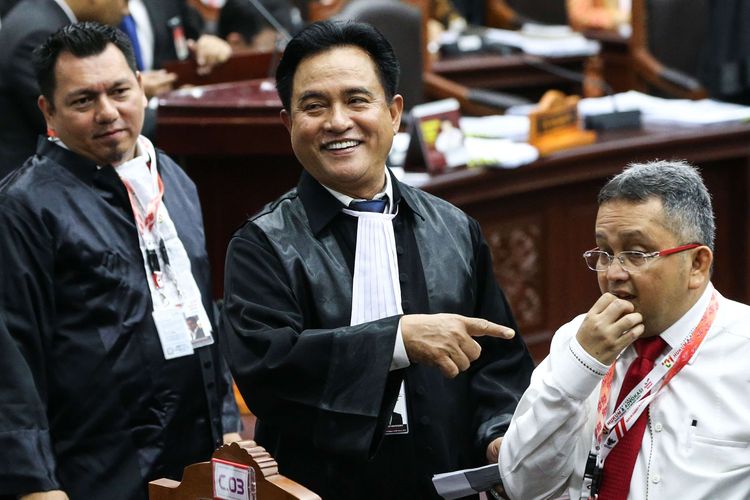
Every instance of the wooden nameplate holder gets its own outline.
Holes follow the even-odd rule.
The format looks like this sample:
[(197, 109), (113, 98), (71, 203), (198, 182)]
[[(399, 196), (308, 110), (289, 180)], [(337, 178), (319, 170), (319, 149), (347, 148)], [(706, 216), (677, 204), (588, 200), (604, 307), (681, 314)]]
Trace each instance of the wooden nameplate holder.
[[(262, 447), (249, 440), (222, 446), (213, 453), (212, 458), (235, 464), (251, 466), (254, 470), (256, 498), (260, 500), (321, 500), (319, 496), (298, 483), (279, 474), (277, 461)], [(185, 466), (182, 482), (164, 478), (152, 481), (148, 484), (149, 500), (206, 500), (214, 498), (213, 493), (212, 462), (208, 461)]]
[(553, 152), (593, 143), (596, 139), (596, 132), (580, 129), (577, 110), (578, 96), (565, 96), (561, 91), (551, 90), (546, 92), (540, 101), (538, 107), (529, 115), (530, 121), (530, 131), (529, 142), (539, 150), (540, 156), (545, 156)]

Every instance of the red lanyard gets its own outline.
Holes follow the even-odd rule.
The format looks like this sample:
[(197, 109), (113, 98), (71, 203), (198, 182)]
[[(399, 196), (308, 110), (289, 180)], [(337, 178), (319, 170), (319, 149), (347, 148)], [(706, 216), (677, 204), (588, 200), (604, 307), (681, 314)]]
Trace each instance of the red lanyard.
[(156, 215), (163, 198), (164, 190), (164, 186), (160, 175), (156, 173), (157, 188), (158, 190), (157, 195), (151, 199), (145, 208), (145, 217), (132, 187), (129, 182), (124, 179), (121, 179), (127, 190), (132, 210), (140, 233), (144, 235), (151, 232), (156, 221)]
[[(597, 407), (598, 415), (595, 433), (596, 440), (600, 441), (603, 434), (612, 430), (627, 412), (639, 409), (642, 404), (633, 398), (627, 397), (643, 389), (641, 386), (648, 386), (653, 387), (650, 393), (654, 395), (670, 381), (690, 360), (704, 339), (714, 320), (718, 309), (718, 302), (715, 291), (707, 308), (698, 324), (690, 335), (677, 348), (672, 350), (647, 376), (643, 381), (639, 384), (623, 399), (623, 403), (614, 411), (612, 416), (605, 422), (605, 418), (614, 374), (614, 363), (602, 381), (599, 400)], [(644, 395), (641, 399), (645, 399), (650, 392), (642, 391)]]

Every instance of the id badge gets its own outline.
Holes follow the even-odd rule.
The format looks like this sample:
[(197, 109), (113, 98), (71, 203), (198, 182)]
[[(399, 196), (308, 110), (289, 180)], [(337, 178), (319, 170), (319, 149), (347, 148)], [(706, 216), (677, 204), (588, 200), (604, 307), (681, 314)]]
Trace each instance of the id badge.
[(185, 322), (189, 331), (191, 343), (194, 349), (213, 344), (214, 342), (211, 325), (200, 301), (201, 300), (192, 300), (185, 305), (183, 313)]
[(159, 337), (165, 359), (171, 359), (183, 356), (192, 355), (194, 350), (191, 340), (191, 334), (186, 321), (183, 311), (175, 307), (169, 307), (153, 311), (152, 313)]
[(405, 392), (405, 387), (404, 382), (402, 382), (397, 400), (395, 404), (390, 423), (385, 430), (385, 434), (387, 435), (408, 434), (408, 417)]

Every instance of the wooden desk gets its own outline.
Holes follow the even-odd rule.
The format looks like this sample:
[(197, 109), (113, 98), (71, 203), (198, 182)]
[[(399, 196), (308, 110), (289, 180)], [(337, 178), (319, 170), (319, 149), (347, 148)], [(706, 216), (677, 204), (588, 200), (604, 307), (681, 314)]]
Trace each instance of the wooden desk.
[[(723, 295), (750, 303), (750, 283), (747, 279), (750, 259), (750, 125), (729, 127), (686, 129), (652, 127), (643, 131), (619, 131), (602, 134), (597, 144), (556, 153), (527, 166), (512, 170), (458, 170), (434, 178), (423, 188), (457, 205), (479, 220), (493, 252), (497, 277), (509, 297), (524, 336), (538, 361), (546, 354), (552, 333), (563, 323), (588, 310), (599, 294), (594, 273), (583, 266), (582, 252), (594, 246), (593, 229), (596, 212), (596, 194), (608, 178), (621, 171), (628, 162), (665, 158), (683, 158), (700, 166), (713, 195), (717, 220), (716, 259), (714, 282)], [(222, 296), (225, 249), (232, 233), (253, 213), (295, 185), (301, 169), (291, 150), (288, 134), (277, 115), (281, 104), (256, 81), (205, 87), (200, 101), (181, 93), (165, 99), (159, 111), (157, 144), (177, 159), (197, 184), (203, 206), (209, 255), (214, 274), (214, 295)]]
[(750, 208), (748, 201), (750, 182), (750, 125), (709, 129), (676, 130), (672, 128), (652, 127), (645, 131), (604, 133), (597, 144), (557, 153), (516, 170), (461, 170), (435, 177), (422, 188), (453, 203), (479, 220), (492, 251), (496, 275), (509, 298), (524, 337), (537, 361), (547, 354), (551, 337), (557, 328), (578, 314), (586, 312), (599, 295), (595, 274), (585, 267), (581, 253), (595, 246), (593, 230), (597, 208), (596, 195), (607, 179), (619, 172), (628, 162), (675, 158), (685, 159), (700, 166), (713, 198), (717, 224), (714, 283), (725, 296), (750, 303), (750, 284), (747, 279), (750, 256)]

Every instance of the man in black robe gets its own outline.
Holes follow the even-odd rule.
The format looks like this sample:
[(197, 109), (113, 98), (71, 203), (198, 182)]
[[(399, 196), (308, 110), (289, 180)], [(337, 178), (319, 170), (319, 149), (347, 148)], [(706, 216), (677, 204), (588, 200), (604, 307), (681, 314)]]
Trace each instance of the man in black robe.
[(493, 276), (490, 252), (477, 222), (450, 204), (397, 181), (384, 163), (399, 124), (404, 99), (396, 94), (399, 66), (390, 44), (370, 25), (322, 22), (304, 29), (288, 44), (277, 71), (277, 87), (284, 107), (281, 116), (290, 133), (294, 152), (305, 169), (298, 186), (251, 218), (229, 243), (225, 281), (225, 306), (222, 318), (223, 349), (244, 398), (257, 418), (256, 439), (277, 459), (281, 472), (328, 499), (409, 499), (438, 497), (430, 479), (436, 473), (497, 461), (497, 447), (531, 374), (532, 362), (521, 338), (512, 334), (516, 326), (509, 307)]
[[(195, 186), (172, 160), (154, 148), (141, 134), (145, 99), (128, 40), (119, 30), (94, 23), (69, 24), (48, 39), (33, 55), (42, 95), (38, 103), (55, 138), (38, 140), (37, 154), (0, 183), (0, 297), (6, 324), (31, 373), (35, 399), (22, 398), (11, 383), (2, 385), (3, 400), (38, 401), (43, 411), (27, 414), (16, 432), (0, 432), (0, 494), (21, 495), (45, 491), (39, 498), (104, 499), (147, 499), (147, 481), (162, 477), (180, 479), (184, 466), (207, 458), (222, 441), (223, 432), (237, 431), (237, 413), (227, 412), (222, 423), (222, 404), (231, 398), (216, 345), (192, 348), (186, 321), (164, 325), (164, 314), (179, 318), (194, 310), (211, 319), (210, 277), (200, 208)], [(140, 204), (138, 176), (126, 177), (126, 169), (142, 173), (158, 187), (154, 206)], [(196, 300), (165, 307), (164, 299), (177, 291)], [(158, 241), (157, 249), (143, 246), (143, 241)], [(2, 412), (25, 411), (3, 405)]]

